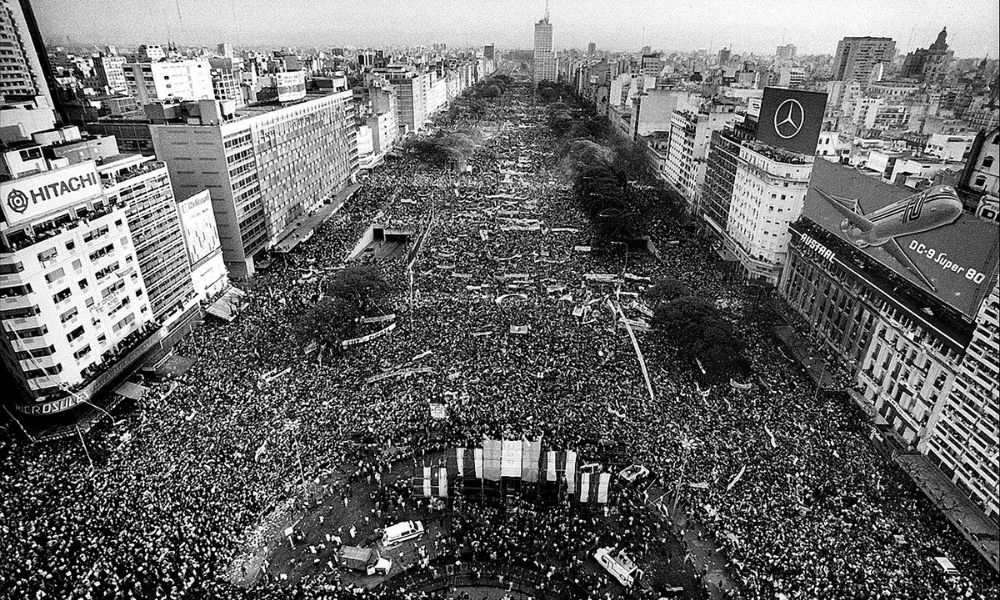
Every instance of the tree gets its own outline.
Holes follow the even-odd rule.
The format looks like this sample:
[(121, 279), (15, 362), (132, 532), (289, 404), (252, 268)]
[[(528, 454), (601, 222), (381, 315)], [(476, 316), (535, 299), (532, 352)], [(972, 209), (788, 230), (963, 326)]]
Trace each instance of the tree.
[(351, 302), (358, 311), (368, 308), (370, 304), (379, 300), (389, 291), (389, 287), (382, 275), (376, 268), (370, 265), (351, 265), (333, 275), (324, 283), (324, 290), (328, 295)]
[[(694, 296), (684, 295), (662, 303), (654, 310), (653, 329), (666, 337), (666, 341), (677, 348), (683, 354), (699, 360), (706, 373), (700, 379), (713, 383), (724, 381), (731, 377), (740, 377), (749, 372), (749, 363), (744, 354), (744, 347), (732, 328), (711, 302)], [(677, 291), (680, 286), (672, 283), (673, 291)]]
[(357, 325), (357, 321), (361, 314), (357, 305), (350, 300), (338, 297), (324, 299), (303, 311), (295, 325), (295, 334), (304, 343), (315, 342), (333, 349), (340, 349), (340, 341), (352, 337)]
[(691, 295), (691, 290), (684, 282), (678, 279), (670, 278), (660, 278), (644, 292), (648, 304), (655, 309), (664, 303), (669, 302), (679, 297)]

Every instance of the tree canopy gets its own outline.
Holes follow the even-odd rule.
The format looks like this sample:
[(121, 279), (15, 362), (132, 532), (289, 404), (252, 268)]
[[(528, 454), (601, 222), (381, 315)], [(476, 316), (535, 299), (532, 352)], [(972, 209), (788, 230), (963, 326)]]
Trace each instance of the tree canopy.
[(324, 282), (324, 292), (329, 295), (352, 303), (357, 310), (365, 310), (372, 304), (383, 298), (389, 292), (389, 287), (379, 270), (371, 265), (351, 265), (333, 275)]
[[(749, 371), (749, 363), (744, 354), (744, 346), (729, 323), (725, 320), (713, 304), (706, 299), (689, 295), (683, 295), (662, 303), (654, 309), (653, 329), (664, 336), (666, 342), (677, 348), (683, 354), (699, 360), (706, 372), (700, 379), (713, 383), (725, 381), (732, 377), (741, 377)], [(670, 284), (675, 292), (680, 288), (675, 284)], [(663, 289), (670, 287), (664, 283)]]

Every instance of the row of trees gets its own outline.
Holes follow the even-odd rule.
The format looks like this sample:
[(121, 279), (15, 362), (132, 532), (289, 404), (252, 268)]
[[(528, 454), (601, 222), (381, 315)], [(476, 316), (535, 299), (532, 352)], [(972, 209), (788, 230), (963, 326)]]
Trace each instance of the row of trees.
[(460, 171), (464, 170), (476, 148), (482, 143), (482, 135), (479, 129), (473, 126), (456, 126), (448, 128), (443, 128), (431, 135), (420, 135), (409, 138), (401, 145), (404, 149), (417, 153), (427, 160)]
[[(631, 242), (645, 234), (646, 228), (642, 215), (636, 210), (627, 170), (622, 163), (622, 151), (609, 142), (610, 133), (607, 121), (585, 108), (573, 107), (561, 100), (547, 105), (547, 123), (557, 138), (557, 152), (560, 157), (560, 169), (572, 182), (573, 195), (580, 207), (594, 223), (599, 235), (611, 241)], [(538, 89), (557, 89), (543, 88), (541, 83)]]
[(296, 323), (295, 332), (300, 341), (306, 344), (313, 342), (334, 352), (340, 351), (340, 341), (356, 336), (359, 330), (359, 319), (373, 309), (380, 310), (379, 304), (390, 291), (390, 287), (378, 269), (370, 265), (353, 265), (347, 267), (320, 283), (320, 300), (301, 313)]
[[(596, 114), (570, 89), (563, 85), (543, 82), (536, 89), (536, 97), (547, 104), (547, 123), (557, 138), (557, 148), (562, 172), (573, 181), (572, 191), (576, 200), (595, 225), (599, 234), (609, 240), (628, 242), (647, 234), (646, 214), (665, 216), (664, 205), (678, 205), (675, 194), (659, 181), (642, 147), (613, 134), (608, 120)], [(681, 356), (690, 356), (698, 367), (702, 382), (720, 383), (732, 378), (744, 378), (750, 370), (742, 343), (733, 328), (711, 301), (696, 296), (682, 280), (666, 278), (658, 281), (646, 291), (645, 298), (654, 311), (653, 321), (654, 341), (675, 347)], [(637, 181), (654, 186), (654, 194), (637, 195), (630, 181)]]
[(490, 100), (494, 100), (503, 96), (511, 86), (512, 82), (510, 76), (499, 74), (484, 79), (464, 91), (462, 95), (452, 101), (446, 117), (447, 122), (453, 124), (463, 120), (472, 120), (478, 122), (487, 115), (490, 107)]
[(742, 379), (749, 373), (750, 367), (743, 344), (730, 324), (712, 302), (694, 295), (689, 286), (677, 279), (665, 278), (658, 281), (646, 291), (645, 296), (654, 311), (652, 326), (654, 331), (662, 336), (661, 341), (674, 346), (682, 356), (691, 356), (705, 372), (701, 374), (701, 380), (712, 384), (725, 382), (732, 378)]

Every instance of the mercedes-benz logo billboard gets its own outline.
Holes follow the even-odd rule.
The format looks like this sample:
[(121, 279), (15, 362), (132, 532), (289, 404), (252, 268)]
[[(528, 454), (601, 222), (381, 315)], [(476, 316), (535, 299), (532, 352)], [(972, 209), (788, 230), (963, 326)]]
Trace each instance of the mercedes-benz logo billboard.
[(789, 98), (780, 104), (774, 114), (774, 126), (776, 134), (783, 139), (789, 139), (794, 137), (801, 131), (804, 121), (804, 110), (801, 104), (797, 100)]

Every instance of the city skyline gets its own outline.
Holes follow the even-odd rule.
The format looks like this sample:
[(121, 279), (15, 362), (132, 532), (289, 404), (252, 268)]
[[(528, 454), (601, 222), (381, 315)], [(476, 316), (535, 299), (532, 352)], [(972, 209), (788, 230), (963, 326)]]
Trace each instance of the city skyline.
[[(184, 45), (213, 45), (223, 40), (238, 45), (263, 44), (337, 46), (428, 45), (432, 43), (479, 47), (486, 40), (506, 48), (531, 48), (531, 24), (543, 15), (546, 4), (540, 0), (515, 0), (503, 2), (433, 0), (411, 3), (394, 0), (352, 1), (331, 5), (316, 5), (300, 0), (275, 4), (254, 0), (227, 0), (221, 4), (189, 0), (151, 4), (124, 0), (103, 0), (70, 5), (59, 0), (37, 0), (33, 4), (47, 42), (94, 45), (175, 42)], [(561, 1), (550, 4), (551, 19), (556, 30), (555, 47), (585, 49), (591, 41), (600, 49), (619, 51), (636, 50), (645, 45), (668, 51), (712, 50), (730, 46), (735, 53), (771, 54), (778, 45), (795, 44), (801, 54), (834, 54), (838, 40), (846, 36), (883, 36), (895, 38), (899, 55), (930, 44), (943, 25), (949, 27), (949, 43), (958, 58), (996, 57), (1000, 51), (1000, 8), (994, 3), (954, 2), (873, 2), (854, 0), (817, 6), (781, 1), (769, 3), (753, 17), (754, 28), (747, 28), (747, 15), (742, 5), (724, 0), (679, 3), (631, 1), (616, 4), (617, 11), (608, 12), (601, 2), (585, 0), (571, 4)], [(99, 17), (118, 14), (114, 21)]]

